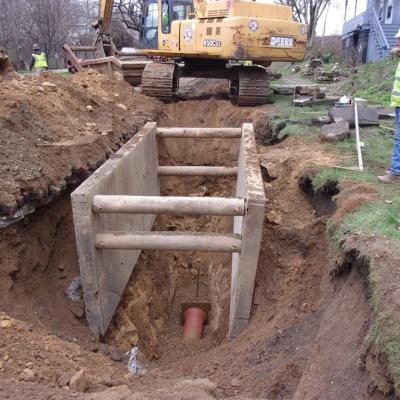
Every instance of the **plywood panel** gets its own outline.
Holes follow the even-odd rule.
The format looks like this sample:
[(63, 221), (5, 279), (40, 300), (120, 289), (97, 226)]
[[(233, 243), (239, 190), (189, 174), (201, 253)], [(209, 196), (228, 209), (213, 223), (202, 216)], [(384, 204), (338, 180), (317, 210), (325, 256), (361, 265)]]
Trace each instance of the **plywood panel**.
[(92, 202), (93, 196), (99, 194), (160, 196), (160, 189), (157, 171), (158, 167), (158, 160), (155, 123), (149, 123), (140, 131), (111, 158), (78, 188), (72, 195), (72, 200), (75, 228), (88, 323), (92, 331), (98, 336), (104, 335), (106, 331), (139, 256), (141, 251), (113, 250), (96, 250), (94, 241), (97, 233), (120, 230), (133, 231), (150, 231), (155, 219), (155, 215), (138, 215), (100, 214), (92, 212)]

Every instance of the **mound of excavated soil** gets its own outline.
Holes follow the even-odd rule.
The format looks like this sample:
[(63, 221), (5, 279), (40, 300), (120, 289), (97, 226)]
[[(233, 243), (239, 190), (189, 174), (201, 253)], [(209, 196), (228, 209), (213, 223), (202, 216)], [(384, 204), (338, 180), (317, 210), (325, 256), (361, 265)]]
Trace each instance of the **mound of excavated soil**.
[(154, 119), (159, 112), (161, 104), (156, 100), (133, 92), (133, 88), (124, 82), (118, 82), (92, 71), (74, 75), (71, 80), (46, 72), (38, 78), (15, 79), (10, 82), (0, 82), (0, 90), (4, 100), (0, 102), (0, 185), (2, 189), (0, 193), (0, 216), (10, 216), (23, 206), (45, 204), (76, 178), (80, 180), (91, 170), (95, 169), (108, 155), (130, 137), (146, 122)]

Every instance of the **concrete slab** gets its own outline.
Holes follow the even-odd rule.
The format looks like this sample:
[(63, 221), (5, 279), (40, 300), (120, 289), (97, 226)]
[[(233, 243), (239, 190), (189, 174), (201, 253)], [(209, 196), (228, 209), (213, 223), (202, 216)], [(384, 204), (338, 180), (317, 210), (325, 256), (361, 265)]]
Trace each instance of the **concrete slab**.
[[(333, 108), (329, 111), (329, 115), (333, 123), (334, 122), (347, 121), (350, 125), (350, 127), (355, 127), (355, 116), (353, 107), (344, 107), (342, 108)], [(378, 113), (376, 109), (368, 107), (369, 108), (358, 108), (359, 122), (359, 126), (365, 126), (378, 125)]]

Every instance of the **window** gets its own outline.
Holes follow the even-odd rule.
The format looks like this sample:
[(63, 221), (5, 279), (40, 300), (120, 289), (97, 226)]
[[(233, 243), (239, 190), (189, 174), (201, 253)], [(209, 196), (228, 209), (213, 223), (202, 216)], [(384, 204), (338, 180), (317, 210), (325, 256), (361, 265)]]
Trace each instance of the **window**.
[[(182, 20), (187, 19), (188, 15), (192, 12), (192, 6), (188, 4), (183, 4), (175, 3), (173, 6), (173, 13), (172, 20)], [(205, 22), (202, 20), (200, 20), (200, 22)]]
[(162, 32), (166, 34), (170, 33), (170, 8), (168, 0), (163, 0), (162, 3), (162, 12), (161, 10), (162, 19), (161, 23), (162, 27)]
[(156, 3), (149, 3), (146, 15), (145, 24), (145, 28), (157, 28), (158, 10), (158, 4)]
[(389, 20), (391, 19), (392, 15), (392, 7), (393, 7), (391, 4), (389, 7), (388, 5), (386, 19)]

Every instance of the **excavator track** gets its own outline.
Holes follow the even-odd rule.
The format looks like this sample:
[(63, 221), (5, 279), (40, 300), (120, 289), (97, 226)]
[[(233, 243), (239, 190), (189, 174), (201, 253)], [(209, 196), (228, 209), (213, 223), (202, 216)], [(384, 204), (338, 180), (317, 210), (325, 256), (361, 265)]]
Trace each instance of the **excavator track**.
[(269, 102), (269, 75), (264, 69), (249, 69), (239, 70), (233, 82), (233, 94), (232, 98), (235, 103), (240, 106), (255, 106), (265, 104)]
[(158, 98), (165, 102), (171, 102), (179, 86), (178, 66), (172, 63), (164, 63), (152, 62), (145, 67), (142, 77), (142, 90), (145, 95)]

